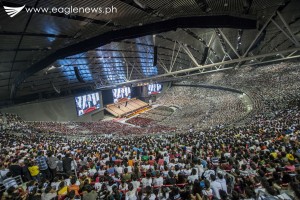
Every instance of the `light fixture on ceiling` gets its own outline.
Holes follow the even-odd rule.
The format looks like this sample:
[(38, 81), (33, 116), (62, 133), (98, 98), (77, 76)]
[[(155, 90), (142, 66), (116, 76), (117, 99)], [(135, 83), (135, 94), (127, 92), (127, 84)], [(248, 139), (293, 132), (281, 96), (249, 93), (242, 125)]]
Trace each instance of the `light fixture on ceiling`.
[(56, 68), (53, 64), (52, 66), (47, 69), (47, 71), (50, 71)]
[(146, 4), (143, 3), (139, 0), (133, 0), (135, 4), (139, 6), (140, 8), (145, 9), (147, 8)]

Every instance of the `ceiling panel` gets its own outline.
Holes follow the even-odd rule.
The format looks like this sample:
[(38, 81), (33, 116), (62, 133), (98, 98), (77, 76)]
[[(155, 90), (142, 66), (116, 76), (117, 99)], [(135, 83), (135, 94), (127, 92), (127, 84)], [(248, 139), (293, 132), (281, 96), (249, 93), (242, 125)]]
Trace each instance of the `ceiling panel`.
[[(142, 8), (131, 0), (108, 0), (104, 1), (84, 0), (40, 0), (37, 7), (67, 7), (71, 5), (75, 7), (100, 7), (113, 6), (117, 8), (117, 12), (112, 14), (81, 13), (68, 15), (33, 14), (29, 22), (30, 15), (23, 11), (14, 17), (10, 19), (2, 8), (0, 11), (0, 49), (8, 49), (12, 51), (0, 51), (0, 70), (8, 71), (0, 75), (0, 79), (8, 77), (12, 66), (12, 62), (15, 61), (13, 70), (24, 70), (28, 68), (34, 63), (50, 55), (59, 49), (100, 34), (133, 26), (141, 26), (146, 24), (184, 16), (228, 14), (248, 17), (258, 19), (259, 28), (282, 4), (284, 0), (253, 0), (250, 8), (245, 10), (243, 0), (202, 0), (207, 3), (208, 11), (199, 6), (198, 0), (139, 0), (146, 8)], [(149, 76), (149, 71), (155, 75), (165, 73), (163, 67), (169, 68), (174, 63), (173, 70), (184, 69), (194, 66), (190, 58), (182, 48), (178, 54), (175, 63), (174, 61), (179, 47), (178, 43), (187, 46), (198, 63), (202, 59), (205, 46), (209, 43), (215, 30), (209, 29), (192, 28), (192, 29), (180, 29), (158, 34), (154, 40), (152, 35), (108, 44), (93, 50), (56, 61), (50, 65), (44, 70), (31, 76), (21, 87), (25, 90), (19, 94), (35, 93), (39, 91), (53, 91), (50, 80), (57, 81), (57, 86), (65, 89), (84, 86), (101, 80), (112, 84), (114, 80), (118, 81), (127, 76), (127, 70), (132, 70), (132, 78), (137, 79)], [(279, 50), (289, 48), (291, 43), (271, 24), (267, 29), (266, 37), (252, 53), (265, 53), (277, 46)], [(300, 2), (296, 0), (292, 0), (282, 12), (297, 38), (300, 39), (300, 15), (298, 11)], [(216, 37), (211, 44), (207, 63), (220, 62), (224, 55), (223, 49), (220, 38)], [(243, 30), (240, 47), (242, 54), (247, 49), (259, 30)], [(237, 45), (238, 29), (222, 29), (227, 38), (235, 49)], [(88, 80), (88, 84), (79, 83), (74, 74), (74, 66), (78, 67), (82, 75)], [(35, 5), (36, 0), (21, 0), (17, 1), (7, 0), (7, 2), (30, 6)], [(158, 48), (158, 67), (153, 66), (155, 44)], [(230, 56), (234, 55), (233, 51), (226, 42), (225, 46)], [(14, 79), (20, 71), (14, 71), (11, 75)], [(52, 65), (59, 68), (47, 71)], [(15, 36), (8, 35), (3, 32), (13, 32)], [(17, 49), (21, 38), (22, 38), (19, 49)], [(173, 48), (176, 40), (176, 49)], [(279, 21), (277, 16), (274, 20)], [(21, 36), (25, 30), (25, 35)]]

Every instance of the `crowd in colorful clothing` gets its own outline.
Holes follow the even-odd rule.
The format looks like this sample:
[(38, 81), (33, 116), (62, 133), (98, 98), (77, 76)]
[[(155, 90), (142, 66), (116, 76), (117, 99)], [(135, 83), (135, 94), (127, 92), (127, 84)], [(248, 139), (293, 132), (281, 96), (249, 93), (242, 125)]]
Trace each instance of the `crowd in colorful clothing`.
[[(1, 191), (2, 199), (39, 199), (43, 200), (60, 199), (68, 199), (98, 200), (102, 199), (151, 200), (185, 200), (216, 199), (221, 200), (234, 199), (253, 200), (262, 195), (276, 196), (282, 199), (295, 199), (300, 198), (300, 142), (300, 102), (296, 92), (294, 86), (300, 82), (295, 79), (290, 79), (297, 82), (287, 84), (286, 93), (282, 92), (285, 96), (271, 98), (271, 91), (278, 95), (271, 86), (261, 85), (270, 89), (261, 101), (262, 110), (254, 110), (245, 124), (239, 126), (232, 124), (227, 126), (218, 124), (206, 129), (200, 129), (192, 123), (187, 124), (187, 128), (168, 133), (132, 135), (113, 135), (106, 137), (102, 134), (85, 135), (79, 138), (66, 137), (64, 133), (53, 134), (22, 131), (16, 133), (8, 132), (0, 134), (1, 143), (0, 164), (0, 176), (3, 187)], [(23, 179), (21, 183), (17, 181), (17, 177)]]

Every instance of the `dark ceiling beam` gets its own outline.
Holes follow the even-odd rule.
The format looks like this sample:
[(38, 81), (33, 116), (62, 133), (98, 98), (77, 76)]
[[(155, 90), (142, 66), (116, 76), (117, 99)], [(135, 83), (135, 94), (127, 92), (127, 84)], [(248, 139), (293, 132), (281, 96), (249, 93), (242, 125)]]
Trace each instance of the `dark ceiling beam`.
[[(14, 62), (16, 63), (20, 62), (29, 63), (27, 62), (32, 62), (32, 60), (15, 60)], [(0, 64), (11, 63), (14, 61), (0, 61)], [(19, 70), (18, 69), (18, 71), (19, 71)]]
[[(41, 88), (48, 89), (46, 88), (51, 88), (52, 91), (52, 87), (48, 87), (52, 84), (51, 83), (50, 81), (54, 79), (53, 78), (49, 78), (47, 79), (41, 80), (45, 82), (39, 82), (39, 84), (38, 85), (34, 85), (34, 82), (29, 82), (25, 85), (24, 86), (23, 88), (29, 88), (32, 84), (35, 87), (40, 89)], [(57, 79), (55, 82), (56, 86), (61, 87), (67, 85), (71, 83), (80, 83), (76, 77), (75, 79), (71, 79), (67, 80), (66, 79), (57, 81)], [(92, 83), (95, 81), (86, 81), (86, 83)]]
[[(91, 23), (93, 24), (104, 25), (108, 27), (118, 27), (118, 26), (111, 22), (104, 21), (100, 20), (96, 20), (91, 18), (89, 18), (77, 15), (66, 15), (62, 13), (52, 13), (54, 12), (48, 13), (41, 12), (39, 13), (35, 13), (38, 14), (52, 16), (57, 17), (74, 20), (77, 21), (81, 21)], [(19, 7), (25, 5), (23, 4), (19, 4), (6, 1), (2, 1), (2, 4), (6, 6), (13, 7)], [(28, 6), (24, 6), (27, 8), (32, 8), (34, 7)], [(25, 9), (22, 9), (24, 10), (20, 12), (24, 12)]]
[[(145, 59), (149, 60), (149, 57), (139, 56), (133, 56), (117, 57), (119, 56), (111, 57), (106, 56), (100, 57), (101, 56), (93, 57), (89, 57), (86, 56), (82, 57), (77, 57), (67, 58), (63, 60), (75, 60), (75, 61), (79, 59), (94, 59), (96, 58), (100, 60), (105, 59), (105, 63), (118, 63), (113, 61), (112, 62), (108, 62), (111, 60), (118, 59), (126, 58), (124, 59)], [(165, 56), (169, 57), (171, 55), (160, 53), (159, 52), (158, 56)], [(177, 57), (184, 60), (188, 60), (180, 56)], [(151, 54), (153, 53), (148, 53)], [(67, 65), (63, 65), (66, 66), (67, 66)], [(99, 63), (101, 63), (100, 61)], [(71, 64), (67, 64), (69, 65)]]
[[(15, 70), (17, 69), (10, 71), (1, 71), (0, 69), (0, 73), (6, 73), (15, 72), (19, 72), (21, 70)], [(0, 62), (0, 64), (1, 64), (1, 63)]]
[(149, 24), (142, 26), (138, 26), (107, 32), (80, 42), (58, 50), (53, 53), (45, 58), (37, 62), (30, 67), (25, 70), (17, 77), (12, 85), (10, 96), (12, 100), (15, 96), (15, 94), (17, 89), (24, 80), (33, 74), (45, 68), (57, 60), (80, 53), (88, 51), (99, 47), (114, 41), (118, 41), (126, 39), (130, 39), (169, 31), (179, 28), (223, 28), (256, 29), (256, 20), (254, 19), (225, 15), (216, 15), (214, 16), (206, 16), (184, 17), (167, 20)]
[[(63, 81), (66, 83), (64, 84), (56, 86), (59, 87), (64, 86), (64, 88), (59, 88), (62, 89), (69, 89), (73, 87), (74, 85), (77, 86), (81, 87), (86, 86), (92, 85), (94, 83), (92, 82), (81, 83), (77, 82), (73, 82)], [(40, 86), (42, 87), (37, 86), (33, 86), (33, 90), (31, 87), (32, 86), (27, 86), (22, 89), (26, 89), (32, 91), (33, 93), (40, 92), (46, 92), (53, 91), (53, 88), (48, 86), (49, 85), (44, 85), (46, 86)], [(66, 86), (68, 87), (65, 87)]]
[[(7, 52), (11, 51), (14, 52), (19, 51), (17, 52), (22, 51), (48, 51), (52, 49), (44, 48), (29, 48), (19, 49), (13, 48), (15, 49), (0, 49), (0, 52)], [(16, 62), (14, 61), (13, 61), (14, 63)]]
[(60, 38), (67, 38), (69, 39), (74, 38), (72, 36), (64, 35), (49, 34), (43, 33), (32, 33), (24, 32), (26, 33), (18, 32), (2, 31), (1, 30), (0, 35), (17, 36), (19, 36), (23, 34), (25, 36), (43, 37)]

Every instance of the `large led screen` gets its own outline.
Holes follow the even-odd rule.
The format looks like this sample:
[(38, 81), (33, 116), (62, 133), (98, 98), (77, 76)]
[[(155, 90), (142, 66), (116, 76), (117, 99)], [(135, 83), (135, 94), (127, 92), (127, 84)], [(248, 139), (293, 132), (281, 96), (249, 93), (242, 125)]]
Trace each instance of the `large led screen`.
[(148, 87), (148, 93), (149, 95), (153, 94), (157, 94), (161, 92), (162, 88), (162, 85), (157, 83), (158, 84), (149, 84)]
[(86, 114), (100, 108), (100, 104), (99, 93), (91, 93), (93, 94), (88, 94), (80, 96), (75, 97), (77, 113), (78, 116), (80, 116), (84, 114)]
[(131, 98), (131, 88), (129, 87), (123, 87), (121, 88), (117, 88), (112, 90), (113, 94), (114, 103), (118, 102), (119, 98), (120, 99), (126, 98), (129, 99)]

